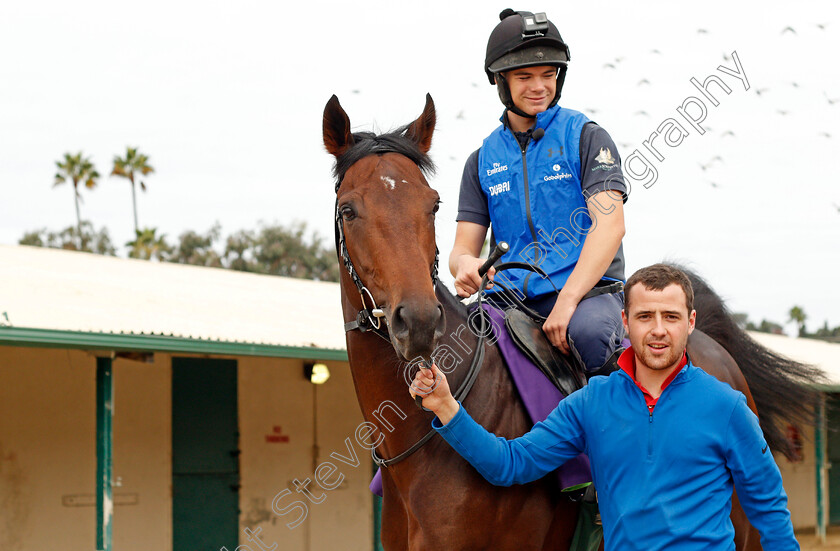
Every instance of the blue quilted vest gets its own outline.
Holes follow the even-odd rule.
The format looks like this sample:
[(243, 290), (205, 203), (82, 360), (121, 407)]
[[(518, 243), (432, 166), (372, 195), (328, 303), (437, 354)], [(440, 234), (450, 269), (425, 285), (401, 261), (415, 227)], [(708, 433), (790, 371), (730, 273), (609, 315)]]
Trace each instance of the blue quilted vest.
[(592, 224), (581, 189), (580, 135), (583, 127), (589, 120), (584, 114), (557, 106), (537, 115), (535, 127), (546, 131), (539, 141), (531, 140), (524, 153), (511, 129), (501, 125), (484, 141), (479, 153), (479, 181), (488, 201), (491, 224), (496, 241), (507, 241), (511, 248), (501, 261), (524, 261), (538, 265), (549, 275), (551, 283), (539, 275), (521, 270), (510, 270), (500, 274), (502, 283), (514, 286), (529, 299), (554, 291), (551, 281), (558, 290), (564, 285), (578, 260), (583, 242)]

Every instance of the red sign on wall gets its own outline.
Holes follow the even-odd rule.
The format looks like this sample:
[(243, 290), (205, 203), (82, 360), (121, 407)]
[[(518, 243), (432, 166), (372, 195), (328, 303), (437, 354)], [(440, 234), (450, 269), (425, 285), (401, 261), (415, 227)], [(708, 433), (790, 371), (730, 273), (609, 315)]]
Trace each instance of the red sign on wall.
[(273, 426), (272, 433), (266, 435), (265, 438), (267, 443), (289, 443), (289, 436), (282, 434), (282, 426)]

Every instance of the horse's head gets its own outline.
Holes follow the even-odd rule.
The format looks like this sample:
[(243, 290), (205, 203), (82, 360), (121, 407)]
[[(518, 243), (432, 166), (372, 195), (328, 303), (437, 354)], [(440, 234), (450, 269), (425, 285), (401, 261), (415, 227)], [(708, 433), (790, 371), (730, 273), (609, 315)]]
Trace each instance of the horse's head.
[[(323, 139), (327, 150), (336, 157), (335, 174), (337, 181), (337, 224), (341, 224), (348, 254), (358, 278), (369, 291), (378, 306), (384, 310), (391, 342), (400, 357), (408, 362), (419, 357), (428, 360), (444, 330), (445, 323), (442, 306), (436, 299), (433, 280), (437, 269), (437, 253), (434, 222), (440, 196), (427, 184), (424, 174), (434, 170), (428, 155), (435, 124), (435, 110), (431, 96), (427, 95), (425, 108), (418, 119), (406, 126), (386, 134), (352, 133), (348, 116), (334, 95), (326, 105), (323, 122)], [(363, 307), (352, 278), (346, 270), (342, 270), (343, 287), (353, 307)]]

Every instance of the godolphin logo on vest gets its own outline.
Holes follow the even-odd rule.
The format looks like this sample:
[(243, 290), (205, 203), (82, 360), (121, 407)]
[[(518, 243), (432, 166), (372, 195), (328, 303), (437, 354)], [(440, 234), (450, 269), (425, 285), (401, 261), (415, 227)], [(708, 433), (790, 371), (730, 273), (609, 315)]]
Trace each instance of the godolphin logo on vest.
[[(544, 181), (561, 180), (569, 178), (572, 178), (572, 174), (565, 172), (556, 174), (544, 176)], [(562, 168), (560, 164), (554, 164), (552, 168), (555, 172), (559, 172)]]

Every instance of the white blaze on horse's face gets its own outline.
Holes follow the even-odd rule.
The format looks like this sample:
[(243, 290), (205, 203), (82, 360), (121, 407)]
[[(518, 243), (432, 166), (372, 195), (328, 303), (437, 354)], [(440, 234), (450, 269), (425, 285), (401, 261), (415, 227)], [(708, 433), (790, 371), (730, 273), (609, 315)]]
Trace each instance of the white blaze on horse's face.
[[(396, 181), (392, 178), (388, 176), (381, 176), (380, 179), (385, 185), (386, 189), (394, 190), (395, 188)], [(404, 183), (407, 181), (403, 180), (401, 181)]]

